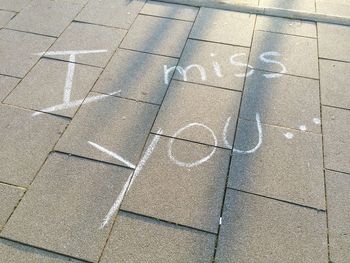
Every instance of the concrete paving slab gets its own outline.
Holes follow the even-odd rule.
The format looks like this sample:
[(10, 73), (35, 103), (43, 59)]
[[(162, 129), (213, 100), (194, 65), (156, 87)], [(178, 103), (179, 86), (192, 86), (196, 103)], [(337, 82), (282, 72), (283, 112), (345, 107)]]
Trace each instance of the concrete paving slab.
[(130, 29), (127, 34), (121, 45), (122, 48), (130, 49), (150, 53), (174, 57), (180, 57), (187, 38), (192, 26), (191, 22), (149, 16), (139, 15)]
[(350, 261), (349, 246), (350, 248), (350, 227), (349, 223), (350, 219), (350, 209), (349, 200), (350, 196), (349, 192), (350, 186), (350, 175), (346, 174), (338, 173), (334, 172), (326, 171), (327, 199), (328, 221), (329, 231), (330, 253), (330, 258), (332, 262), (336, 262), (343, 263)]
[(22, 10), (22, 9), (28, 5), (29, 5), (32, 0), (10, 0), (12, 1), (4, 0), (0, 0), (0, 9), (1, 9), (18, 12)]
[(256, 31), (254, 36), (250, 58), (250, 63), (254, 68), (276, 72), (281, 73), (285, 73), (300, 76), (314, 78), (319, 78), (318, 65), (317, 40), (309, 38), (265, 32)]
[(20, 186), (28, 186), (45, 160), (48, 154), (52, 149), (54, 145), (67, 125), (67, 121), (60, 118), (47, 115), (38, 116), (35, 120), (31, 116), (33, 112), (4, 105), (0, 105), (0, 143), (2, 146), (0, 153), (0, 181)]
[(325, 164), (326, 168), (332, 169), (338, 171), (350, 173), (350, 135), (349, 131), (350, 117), (350, 111), (344, 110), (328, 107), (322, 107), (323, 136), (324, 140), (324, 156)]
[[(134, 182), (122, 204), (122, 209), (180, 224), (216, 233), (218, 229), (221, 208), (230, 156), (230, 152), (227, 150), (219, 149), (199, 144), (178, 140), (172, 142), (170, 138), (161, 137), (157, 146), (151, 156)], [(151, 136), (150, 141), (155, 137)]]
[(0, 101), (2, 101), (16, 86), (20, 80), (21, 79), (15, 78), (14, 78), (6, 76), (0, 75)]
[[(231, 162), (231, 166), (229, 176), (228, 186), (232, 188), (266, 196), (299, 204), (313, 207), (325, 210), (323, 169), (322, 140), (321, 135), (311, 133), (285, 129), (266, 125), (262, 125), (262, 142), (260, 147), (256, 151), (249, 154), (243, 154), (234, 151)], [(235, 141), (235, 149), (246, 150), (254, 148), (258, 142), (258, 135), (257, 126), (255, 122), (240, 120)]]
[(292, 0), (294, 1), (286, 0), (260, 0), (259, 2), (259, 6), (264, 7), (270, 7), (283, 9), (294, 10), (302, 11), (307, 12), (315, 12), (315, 4), (314, 0)]
[(174, 79), (182, 80), (219, 87), (241, 91), (243, 88), (245, 74), (247, 66), (247, 62), (249, 54), (249, 49), (241, 47), (233, 47), (233, 46), (207, 42), (188, 39), (185, 48), (179, 62), (179, 66), (175, 72)]
[(169, 74), (169, 79), (165, 79), (164, 66), (168, 68), (176, 66), (178, 61), (177, 59), (127, 50), (119, 49), (109, 63), (94, 87), (93, 90), (104, 93), (110, 93), (121, 90), (116, 96), (119, 96), (136, 100), (158, 104), (161, 104), (170, 81), (172, 73)]
[(77, 17), (76, 20), (90, 23), (103, 25), (125, 29), (129, 29), (138, 14), (144, 5), (146, 0), (129, 1), (131, 0), (121, 0), (117, 1), (113, 0), (106, 0), (102, 1), (98, 0), (90, 0), (88, 3)]
[(40, 57), (36, 53), (42, 52), (47, 50), (52, 43), (54, 42), (55, 38), (48, 37), (42, 36), (21, 32), (14, 31), (5, 29), (0, 29), (0, 53), (2, 58), (0, 61), (0, 74), (3, 74), (22, 78), (39, 59)]
[[(19, 106), (30, 109), (43, 111), (44, 112), (51, 112), (55, 114), (69, 117), (73, 117), (75, 113), (78, 109), (82, 102), (74, 104), (74, 107), (62, 107), (62, 109), (57, 108), (57, 110), (52, 109), (54, 106), (63, 104), (65, 100), (64, 98), (67, 88), (66, 86), (67, 72), (70, 66), (68, 62), (46, 59), (41, 59), (21, 82), (6, 99), (5, 102), (9, 104)], [(101, 69), (97, 68), (78, 64), (74, 64), (75, 68), (72, 80), (71, 92), (68, 101), (74, 101), (83, 100), (87, 95), (101, 73)]]
[(324, 263), (328, 262), (326, 213), (318, 211), (252, 195), (235, 191), (228, 189), (225, 200), (223, 217), (218, 244), (218, 248), (215, 262), (259, 262), (263, 263), (274, 262), (320, 262)]
[(326, 58), (350, 62), (350, 45), (348, 44), (350, 41), (350, 26), (333, 25), (333, 24), (318, 23), (318, 30), (319, 52), (319, 56), (322, 58)]
[(199, 9), (194, 7), (182, 5), (163, 3), (164, 2), (148, 1), (143, 8), (140, 13), (143, 14), (169, 18), (190, 21), (194, 21), (197, 15)]
[(65, 0), (61, 1), (39, 0), (34, 0), (25, 8), (13, 19), (10, 22), (7, 26), (7, 28), (14, 29), (22, 31), (31, 32), (40, 34), (52, 36), (59, 36), (65, 29), (83, 7), (87, 0), (77, 0), (69, 1)]
[[(220, 89), (194, 84), (176, 81), (173, 81), (166, 96), (152, 129), (155, 134), (158, 129), (162, 128), (164, 134), (169, 136), (226, 148), (231, 149), (232, 147), (236, 124), (238, 116), (241, 94), (237, 92)], [(196, 125), (190, 124), (197, 123)]]
[(117, 218), (110, 238), (100, 262), (102, 263), (113, 262), (117, 259), (123, 262), (157, 262), (161, 263), (166, 262), (201, 262), (212, 262), (212, 258), (214, 253), (216, 236), (214, 235), (162, 222), (155, 220), (126, 213), (121, 213)]
[(254, 26), (256, 15), (249, 14), (243, 13), (220, 10), (205, 8), (201, 8), (190, 35), (190, 37), (196, 39), (216, 42), (229, 44), (250, 47), (251, 43)]
[(101, 224), (106, 213), (128, 178), (130, 171), (126, 169), (80, 158), (55, 153), (51, 154), (19, 205), (1, 233), (2, 236), (28, 244), (86, 260), (97, 262), (109, 234), (110, 226), (100, 229)]
[(350, 5), (349, 1), (345, 0), (336, 1), (332, 0), (316, 0), (316, 9), (317, 13), (321, 13), (331, 15), (342, 16), (346, 16), (350, 17)]
[(11, 19), (13, 17), (17, 14), (16, 13), (2, 10), (0, 10), (0, 28), (1, 28), (7, 24)]
[(24, 193), (25, 190), (22, 188), (18, 188), (13, 186), (2, 184), (0, 182), (0, 201), (1, 199), (0, 208), (0, 229), (3, 227), (15, 208)]
[(350, 90), (348, 85), (350, 81), (350, 74), (349, 76), (350, 68), (350, 63), (346, 63), (334, 61), (324, 60), (319, 60), (320, 66), (320, 73), (321, 99), (323, 104), (333, 106), (350, 109)]
[(317, 38), (316, 27), (316, 23), (310, 21), (296, 20), (278, 17), (262, 16), (258, 15), (257, 18), (255, 30), (259, 30), (272, 32), (302, 36)]
[[(125, 163), (112, 157), (105, 153), (97, 149), (88, 143), (90, 141), (110, 151), (115, 152), (136, 166), (144, 145), (158, 110), (158, 106), (127, 100), (111, 96), (109, 96), (96, 103), (84, 104), (82, 106), (59, 141), (55, 149), (61, 151), (117, 164), (125, 165)], [(97, 95), (95, 93), (91, 93), (89, 97)]]
[(257, 111), (261, 116), (261, 120), (263, 123), (296, 129), (305, 129), (312, 132), (321, 133), (320, 116), (319, 81), (292, 76), (282, 75), (277, 78), (265, 78), (271, 73), (262, 71), (258, 71), (246, 80), (241, 109), (240, 118), (255, 121)]
[[(63, 33), (49, 50), (53, 52), (58, 51), (70, 51), (74, 50), (81, 51), (89, 51), (92, 53), (84, 54), (80, 54), (76, 55), (75, 60), (76, 62), (101, 67), (105, 67), (107, 63), (121, 42), (126, 33), (125, 30), (101, 26), (83, 23), (72, 23)], [(72, 61), (69, 55), (64, 56), (50, 55), (45, 56)]]
[(64, 263), (69, 262), (76, 263), (83, 262), (77, 260), (42, 250), (20, 244), (18, 243), (3, 239), (0, 239), (0, 250), (2, 254), (2, 258), (5, 258), (7, 263), (26, 263), (30, 262), (43, 263)]

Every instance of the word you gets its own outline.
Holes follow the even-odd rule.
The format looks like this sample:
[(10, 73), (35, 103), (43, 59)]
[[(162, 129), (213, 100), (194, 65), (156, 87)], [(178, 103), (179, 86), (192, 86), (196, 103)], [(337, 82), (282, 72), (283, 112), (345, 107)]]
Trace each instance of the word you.
[(45, 55), (52, 56), (69, 56), (69, 60), (66, 77), (63, 96), (63, 103), (39, 110), (42, 112), (36, 112), (31, 115), (36, 116), (41, 114), (44, 112), (53, 112), (66, 109), (78, 107), (82, 103), (86, 104), (89, 103), (106, 98), (109, 95), (114, 95), (120, 92), (120, 90), (106, 95), (99, 95), (86, 98), (85, 100), (83, 99), (71, 101), (71, 94), (73, 85), (73, 81), (75, 69), (76, 64), (75, 63), (77, 54), (78, 55), (96, 53), (103, 53), (108, 51), (106, 50), (76, 50), (72, 51), (54, 51), (37, 53), (36, 55), (40, 55), (41, 56)]
[[(88, 144), (100, 151), (123, 163), (128, 167), (134, 170), (129, 176), (121, 191), (110, 209), (103, 220), (100, 229), (105, 227), (113, 216), (117, 213), (124, 198), (135, 180), (156, 148), (161, 135), (163, 134), (163, 130), (159, 129), (139, 162), (137, 166), (136, 166), (118, 154), (107, 149), (93, 142), (88, 141)], [(191, 123), (176, 131), (173, 135), (171, 140), (169, 141), (167, 154), (171, 161), (172, 161), (179, 166), (189, 168), (201, 165), (209, 160), (214, 154), (216, 150), (216, 147), (206, 156), (198, 160), (191, 162), (183, 162), (177, 159), (173, 154), (172, 150), (175, 139), (177, 137), (186, 130), (195, 127), (205, 129), (210, 133), (214, 141), (214, 146), (217, 146), (218, 140), (213, 130), (204, 124), (198, 123)], [(233, 148), (232, 153), (245, 154), (252, 154), (261, 147), (263, 136), (260, 115), (256, 112), (256, 120), (259, 140), (255, 147), (249, 150), (244, 150)], [(226, 134), (231, 118), (228, 118), (225, 125), (222, 135), (222, 138), (228, 148), (232, 148), (232, 147), (227, 141)]]
[[(204, 67), (198, 64), (191, 64), (184, 68), (180, 66), (175, 66), (168, 68), (167, 64), (163, 66), (164, 70), (164, 83), (168, 85), (172, 74), (176, 70), (182, 76), (184, 81), (188, 81), (188, 71), (195, 69), (200, 75), (202, 81), (207, 81), (207, 72)], [(272, 57), (278, 57), (282, 55), (278, 52), (274, 51), (268, 51), (260, 54), (259, 59), (263, 62), (269, 64), (271, 63), (279, 65), (282, 69), (277, 73), (264, 73), (263, 76), (268, 79), (277, 78), (281, 77), (287, 70), (285, 66), (280, 62), (271, 58)], [(246, 73), (237, 73), (233, 75), (236, 77), (241, 78), (245, 77), (249, 77), (254, 74), (255, 71), (251, 65), (244, 63), (238, 61), (238, 58), (242, 57), (246, 57), (248, 55), (245, 53), (238, 53), (233, 55), (229, 58), (229, 62), (234, 66), (242, 67), (244, 68), (248, 67), (249, 71), (245, 74)], [(224, 76), (222, 72), (222, 67), (218, 62), (213, 60), (212, 63), (213, 70), (218, 78), (223, 78)], [(215, 53), (211, 53), (211, 57), (215, 57)]]

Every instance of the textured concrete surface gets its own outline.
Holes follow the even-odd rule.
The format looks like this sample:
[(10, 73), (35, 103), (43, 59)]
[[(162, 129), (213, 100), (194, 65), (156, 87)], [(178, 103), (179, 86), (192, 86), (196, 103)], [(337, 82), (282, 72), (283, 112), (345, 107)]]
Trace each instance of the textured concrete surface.
[(97, 261), (107, 238), (109, 228), (99, 229), (106, 212), (114, 201), (115, 197), (121, 190), (128, 177), (129, 173), (127, 169), (69, 156), (57, 154), (51, 154), (17, 209), (0, 235), (39, 247), (91, 261)]
[(350, 41), (350, 27), (348, 26), (333, 25), (331, 24), (318, 23), (319, 48), (319, 57), (324, 58), (338, 60), (350, 62), (350, 45), (348, 44)]
[(256, 196), (249, 194), (228, 190), (224, 204), (223, 221), (219, 238), (216, 262), (263, 262), (320, 262), (324, 263), (328, 262), (327, 251), (327, 237), (326, 214), (321, 212)]
[(0, 183), (0, 197), (1, 201), (0, 206), (0, 229), (4, 226), (6, 222), (14, 210), (24, 193), (24, 189)]
[(349, 223), (350, 219), (350, 209), (349, 200), (350, 196), (349, 192), (350, 184), (350, 175), (334, 172), (326, 171), (327, 196), (327, 200), (329, 215), (328, 214), (329, 225), (330, 257), (332, 262), (336, 262), (343, 263), (350, 261), (350, 255), (348, 249), (350, 245), (350, 227)]
[[(64, 51), (69, 50), (83, 51), (87, 50), (93, 52), (94, 50), (99, 51), (104, 51), (104, 52), (76, 55), (75, 60), (76, 62), (101, 67), (105, 67), (107, 63), (121, 42), (126, 33), (126, 30), (119, 29), (96, 25), (81, 23), (72, 23), (57, 40), (49, 50), (50, 51)], [(70, 61), (69, 55), (63, 56), (51, 55), (46, 55), (46, 56)]]
[(69, 24), (82, 8), (86, 2), (86, 0), (74, 0), (70, 1), (64, 0), (60, 1), (40, 0), (33, 0), (29, 5), (24, 8), (6, 27), (9, 28), (29, 32), (52, 36), (59, 36)]
[(49, 153), (67, 125), (67, 121), (47, 115), (37, 116), (35, 120), (31, 116), (33, 112), (4, 105), (0, 105), (0, 144), (2, 145), (0, 153), (1, 160), (0, 167), (0, 181), (3, 182), (21, 186), (28, 186), (40, 168)]
[(256, 16), (254, 15), (247, 14), (235, 12), (220, 11), (215, 9), (201, 8), (195, 23), (192, 31), (190, 35), (191, 38), (222, 43), (249, 47), (251, 44), (252, 35)]
[(315, 12), (315, 5), (314, 0), (292, 0), (294, 1), (286, 0), (260, 0), (259, 2), (259, 6), (265, 7), (269, 7), (278, 8), (286, 10), (295, 10), (309, 12)]
[[(116, 153), (135, 165), (136, 165), (149, 132), (155, 117), (158, 110), (157, 106), (141, 103), (110, 96), (100, 101), (83, 105), (54, 149), (65, 152), (72, 153), (82, 156), (123, 165), (124, 163), (89, 145), (89, 141), (97, 144), (111, 151)], [(91, 96), (97, 94), (91, 93)]]
[[(252, 154), (242, 154), (234, 152), (232, 158), (228, 184), (229, 187), (253, 193), (271, 197), (317, 208), (325, 209), (324, 190), (324, 184), (322, 166), (322, 140), (320, 135), (281, 128), (266, 125), (262, 125), (262, 146)], [(258, 133), (255, 122), (240, 120), (238, 126), (235, 142), (235, 148), (245, 150), (251, 149), (258, 143)], [(291, 139), (286, 138), (286, 134), (292, 134), (293, 138)]]
[(98, 0), (90, 0), (85, 7), (77, 17), (76, 20), (94, 24), (104, 25), (108, 26), (121, 28), (125, 29), (129, 29), (129, 28), (135, 19), (138, 13), (142, 8), (146, 0), (139, 0), (135, 1), (123, 0), (118, 1), (112, 0), (106, 0), (102, 1)]
[[(347, 15), (349, 3), (345, 0), (231, 0), (219, 1), (205, 0), (181, 1), (184, 5), (142, 0), (0, 0), (0, 200), (0, 261), (21, 263), (34, 262), (253, 262), (349, 262), (349, 229), (348, 216), (350, 156), (348, 80), (349, 76), (349, 27), (337, 24), (350, 24), (350, 18), (333, 15)], [(235, 12), (191, 7), (191, 3), (230, 10)]]
[[(235, 128), (238, 115), (241, 94), (238, 92), (214, 88), (201, 85), (182, 82), (177, 81), (173, 81), (163, 103), (152, 130), (155, 134), (159, 128), (162, 128), (164, 134), (168, 136), (174, 137), (221, 147), (231, 148), (233, 141)], [(223, 138), (222, 134), (227, 121), (230, 117), (230, 124), (226, 130), (227, 138)], [(196, 125), (185, 129), (181, 133), (181, 129), (192, 123), (198, 123), (203, 126)], [(227, 143), (223, 140), (226, 139)]]
[(257, 16), (255, 30), (269, 31), (278, 33), (296, 35), (301, 36), (312, 37), (316, 38), (316, 23), (308, 21), (296, 20), (277, 17), (261, 16)]
[(350, 161), (349, 163), (350, 155), (350, 135), (349, 131), (350, 119), (350, 111), (346, 110), (339, 109), (327, 107), (322, 107), (322, 114), (324, 146), (324, 156), (325, 164), (326, 168), (333, 169), (337, 171), (345, 172), (350, 173)]
[[(5, 102), (9, 104), (23, 107), (28, 109), (48, 111), (47, 108), (64, 103), (64, 96), (66, 81), (66, 77), (69, 63), (67, 62), (45, 59), (41, 59), (36, 65), (6, 99)], [(99, 68), (76, 64), (72, 83), (70, 101), (82, 100), (86, 97), (101, 72)], [(69, 117), (73, 117), (81, 103), (78, 103), (76, 106), (65, 109), (52, 111), (55, 114), (61, 115)]]
[(3, 239), (0, 238), (0, 245), (1, 257), (6, 260), (7, 263), (26, 263), (30, 262), (43, 263), (62, 263), (71, 262), (76, 263), (83, 262), (77, 260), (56, 254), (41, 250), (28, 246), (22, 245), (18, 243)]
[(152, 1), (148, 1), (143, 8), (140, 13), (155, 16), (164, 17), (182, 20), (190, 21), (194, 21), (197, 15), (199, 9), (194, 7), (181, 5), (164, 3), (160, 2)]
[(241, 91), (243, 89), (244, 77), (247, 66), (247, 62), (250, 49), (241, 47), (234, 47), (229, 45), (193, 40), (188, 39), (179, 63), (179, 68), (175, 71), (174, 79), (182, 80), (191, 82), (219, 87)]
[(255, 121), (257, 112), (261, 114), (261, 120), (263, 123), (290, 128), (299, 130), (301, 126), (305, 126), (307, 130), (317, 133), (321, 133), (321, 126), (314, 123), (314, 119), (320, 120), (319, 81), (308, 79), (285, 75), (270, 79), (266, 78), (271, 73), (262, 71), (257, 71), (246, 80), (241, 109), (240, 117), (249, 120)]
[(212, 262), (213, 252), (215, 245), (215, 235), (209, 234), (175, 225), (126, 213), (120, 213), (117, 219), (103, 257), (101, 259), (101, 263), (113, 262), (117, 259), (123, 262), (180, 262)]
[(121, 47), (133, 50), (162, 55), (176, 57), (180, 57), (183, 48), (192, 26), (191, 22), (149, 16), (139, 15), (132, 27), (131, 27), (121, 45)]
[[(131, 188), (122, 205), (122, 209), (150, 216), (179, 224), (197, 228), (216, 233), (218, 229), (221, 207), (229, 161), (229, 151), (184, 141), (176, 140), (170, 145), (170, 138), (161, 138), (156, 149)], [(214, 152), (209, 160), (203, 164), (191, 167), (179, 166), (174, 160), (190, 165), (209, 155)], [(169, 158), (169, 148), (173, 159)]]
[(16, 86), (20, 80), (21, 79), (15, 78), (14, 78), (6, 76), (0, 75), (0, 101), (2, 101)]
[(320, 79), (321, 93), (322, 97), (321, 99), (323, 104), (338, 107), (350, 109), (350, 91), (349, 87), (350, 77), (350, 63), (346, 63), (334, 61), (324, 60), (320, 60)]
[(177, 59), (161, 56), (126, 50), (119, 49), (106, 68), (93, 89), (95, 91), (105, 93), (111, 93), (120, 90), (120, 92), (115, 95), (140, 101), (161, 104), (171, 78), (173, 72), (169, 73), (169, 77), (165, 80), (164, 66), (170, 68), (177, 65)]
[(0, 10), (0, 28), (1, 28), (7, 24), (11, 19), (13, 17), (17, 14), (16, 13), (2, 10)]
[(0, 47), (2, 59), (0, 61), (0, 74), (3, 74), (22, 78), (39, 59), (41, 57), (36, 54), (47, 50), (52, 43), (54, 42), (54, 38), (42, 36), (21, 32), (4, 29), (0, 29)]
[[(257, 31), (254, 35), (249, 63), (256, 68), (276, 72), (282, 72), (283, 68), (280, 63), (284, 64), (286, 73), (299, 76), (314, 78), (318, 79), (318, 64), (317, 43), (316, 39), (312, 39), (303, 37), (264, 32)], [(272, 53), (264, 53), (266, 52), (274, 52)], [(264, 58), (261, 58), (262, 54)]]

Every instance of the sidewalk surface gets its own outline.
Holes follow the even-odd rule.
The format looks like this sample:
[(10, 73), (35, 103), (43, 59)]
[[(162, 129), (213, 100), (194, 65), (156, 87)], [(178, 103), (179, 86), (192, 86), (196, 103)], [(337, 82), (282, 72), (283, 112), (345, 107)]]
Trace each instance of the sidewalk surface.
[[(53, 262), (281, 262), (350, 263), (350, 26), (298, 20), (208, 8), (140, 0), (0, 0), (0, 263)], [(346, 0), (245, 0), (251, 4), (296, 9), (346, 17), (350, 17), (350, 3)]]

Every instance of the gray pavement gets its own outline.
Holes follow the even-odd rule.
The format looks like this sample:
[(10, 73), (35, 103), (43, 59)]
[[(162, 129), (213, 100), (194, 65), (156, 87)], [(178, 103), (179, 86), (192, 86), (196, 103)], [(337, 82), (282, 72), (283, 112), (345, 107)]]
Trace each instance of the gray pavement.
[[(35, 262), (226, 262), (293, 262), (347, 263), (350, 259), (350, 90), (350, 26), (340, 25), (350, 17), (350, 3), (345, 0), (332, 1), (328, 0), (227, 0), (225, 6), (244, 6), (258, 12), (248, 13), (208, 8), (208, 0), (201, 1), (204, 7), (198, 9), (198, 0), (186, 1), (187, 5), (141, 0), (0, 0), (0, 200), (0, 262), (28, 263)], [(309, 16), (307, 20), (290, 19), (290, 11)], [(333, 24), (318, 22), (321, 14), (332, 18)], [(263, 16), (259, 10), (278, 12), (279, 17)]]

